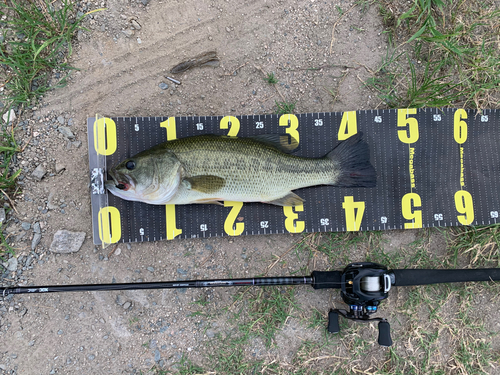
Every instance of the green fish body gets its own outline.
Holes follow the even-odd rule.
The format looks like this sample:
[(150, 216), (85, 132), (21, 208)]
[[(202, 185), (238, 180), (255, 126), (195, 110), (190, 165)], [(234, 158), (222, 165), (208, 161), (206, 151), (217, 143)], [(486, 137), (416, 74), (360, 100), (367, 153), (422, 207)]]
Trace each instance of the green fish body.
[(358, 134), (341, 143), (323, 158), (307, 158), (286, 154), (288, 144), (282, 145), (279, 136), (264, 136), (249, 138), (241, 138), (211, 135), (202, 135), (165, 142), (124, 161), (108, 172), (112, 179), (105, 183), (110, 192), (124, 199), (139, 201), (151, 204), (172, 204), (217, 203), (221, 201), (261, 202), (284, 206), (294, 206), (302, 204), (303, 200), (291, 190), (318, 185), (330, 185), (342, 187), (372, 187), (376, 185), (376, 173), (369, 161), (369, 153), (368, 146)]

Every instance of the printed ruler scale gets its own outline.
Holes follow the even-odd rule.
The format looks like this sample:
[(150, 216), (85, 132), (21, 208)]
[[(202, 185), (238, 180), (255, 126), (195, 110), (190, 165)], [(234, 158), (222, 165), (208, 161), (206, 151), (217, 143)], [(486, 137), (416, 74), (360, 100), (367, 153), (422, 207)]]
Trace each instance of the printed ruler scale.
[[(179, 238), (197, 238), (284, 233), (405, 229), (440, 226), (480, 225), (497, 223), (500, 207), (500, 112), (496, 110), (484, 110), (480, 115), (474, 110), (428, 108), (275, 115), (162, 117), (88, 117), (88, 134), (94, 243), (106, 245), (111, 243), (149, 241)], [(244, 137), (266, 134), (282, 134), (285, 138), (294, 137), (300, 142), (292, 154), (308, 157), (323, 157), (339, 143), (360, 131), (370, 147), (371, 161), (377, 172), (377, 188), (341, 188), (322, 186), (294, 190), (305, 202), (301, 207), (281, 207), (258, 203), (224, 202), (224, 207), (213, 205), (167, 205), (157, 206), (123, 200), (107, 193), (103, 186), (106, 168), (153, 146), (168, 140), (203, 134), (215, 134)]]

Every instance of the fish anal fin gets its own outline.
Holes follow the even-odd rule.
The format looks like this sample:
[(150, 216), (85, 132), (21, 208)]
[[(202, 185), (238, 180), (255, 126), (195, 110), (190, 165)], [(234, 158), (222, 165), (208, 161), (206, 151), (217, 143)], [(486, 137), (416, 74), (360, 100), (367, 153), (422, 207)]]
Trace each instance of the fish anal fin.
[(191, 190), (193, 190), (208, 194), (212, 194), (218, 191), (225, 186), (225, 179), (217, 176), (209, 175), (203, 175), (199, 176), (195, 176), (184, 179), (189, 183)]
[(304, 200), (294, 193), (293, 192), (289, 192), (288, 194), (280, 198), (270, 201), (265, 202), (263, 203), (275, 204), (273, 205), (284, 206), (298, 206), (303, 204)]
[(220, 202), (220, 201), (213, 198), (205, 198), (207, 199), (202, 199), (196, 200), (190, 203), (201, 204), (214, 204), (222, 206), (224, 206), (224, 204)]

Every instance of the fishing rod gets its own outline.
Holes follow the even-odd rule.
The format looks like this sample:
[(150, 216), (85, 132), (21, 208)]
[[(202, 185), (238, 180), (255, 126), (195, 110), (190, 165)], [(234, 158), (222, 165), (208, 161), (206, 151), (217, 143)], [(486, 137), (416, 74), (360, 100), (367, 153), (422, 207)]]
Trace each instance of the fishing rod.
[(310, 276), (279, 277), (266, 277), (234, 279), (195, 280), (133, 283), (93, 284), (14, 287), (3, 288), (3, 297), (14, 294), (68, 292), (131, 290), (200, 288), (211, 287), (296, 285), (310, 285), (315, 289), (340, 289), (342, 299), (349, 307), (349, 311), (342, 309), (330, 309), (328, 316), (328, 330), (331, 334), (340, 332), (339, 321), (339, 316), (355, 321), (362, 322), (378, 321), (378, 343), (382, 346), (391, 346), (390, 325), (386, 319), (378, 317), (371, 317), (378, 309), (380, 302), (387, 298), (392, 286), (413, 286), (444, 283), (492, 281), (500, 281), (500, 268), (439, 270), (431, 269), (397, 269), (391, 270), (380, 264), (368, 262), (350, 263), (343, 271), (313, 271)]

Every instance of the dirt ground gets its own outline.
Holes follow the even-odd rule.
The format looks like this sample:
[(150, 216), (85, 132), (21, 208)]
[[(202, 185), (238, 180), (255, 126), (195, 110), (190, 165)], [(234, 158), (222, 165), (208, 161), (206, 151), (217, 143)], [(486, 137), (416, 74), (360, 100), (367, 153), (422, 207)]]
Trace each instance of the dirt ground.
[[(78, 9), (84, 12), (101, 6), (108, 9), (94, 14), (84, 24), (90, 31), (80, 31), (71, 63), (80, 70), (73, 73), (66, 87), (55, 90), (42, 101), (22, 127), (24, 140), (31, 142), (16, 160), (23, 169), (22, 195), (16, 197), (17, 219), (10, 222), (7, 232), (16, 238), (18, 269), (6, 277), (13, 283), (37, 285), (153, 281), (202, 278), (247, 277), (262, 274), (282, 254), (303, 237), (296, 235), (277, 235), (121, 244), (112, 254), (92, 244), (86, 119), (97, 113), (108, 116), (173, 116), (275, 113), (275, 101), (297, 102), (295, 113), (375, 109), (381, 102), (361, 84), (379, 64), (386, 52), (387, 43), (379, 14), (373, 5), (362, 14), (360, 7), (342, 0), (320, 1), (213, 0), (209, 1), (108, 0), (100, 2), (80, 2)], [(5, 374), (121, 374), (145, 372), (155, 366), (171, 371), (184, 355), (202, 365), (216, 336), (230, 334), (229, 315), (236, 289), (207, 289), (200, 290), (62, 293), (49, 295), (11, 296), (1, 305), (0, 368)], [(308, 329), (298, 316), (290, 319), (276, 337), (277, 346), (268, 349), (257, 339), (245, 350), (249, 358), (282, 363), (291, 366), (303, 340), (324, 334), (316, 329)], [(217, 50), (221, 66), (196, 68), (174, 77), (183, 83), (177, 86), (164, 78), (172, 67), (183, 60), (209, 50)], [(296, 290), (296, 298), (306, 313), (314, 308), (325, 314), (332, 305), (341, 306), (339, 298), (333, 291), (312, 292), (311, 287)], [(48, 251), (55, 232), (62, 229), (87, 233), (84, 244), (77, 253), (55, 255)], [(306, 256), (288, 254), (268, 275), (288, 275), (311, 267)], [(387, 251), (397, 250), (416, 239), (418, 232), (396, 232), (385, 234)], [(373, 341), (368, 362), (359, 367), (365, 369), (385, 358), (386, 352)], [(40, 223), (42, 238), (35, 251), (31, 249), (34, 223)], [(278, 79), (277, 90), (265, 81), (263, 72), (273, 72)], [(47, 171), (40, 182), (30, 174), (40, 163)], [(205, 309), (210, 318), (192, 313), (200, 310), (195, 301), (208, 301)], [(69, 127), (76, 138), (70, 140), (58, 130), (61, 125)], [(326, 258), (319, 256), (314, 269), (329, 269)], [(367, 249), (361, 248), (352, 258), (365, 259)], [(365, 326), (367, 336), (376, 338), (375, 330)], [(402, 321), (394, 324), (395, 338), (401, 325)], [(398, 291), (391, 298), (395, 305), (400, 295)], [(346, 13), (341, 19), (339, 9)], [(169, 88), (159, 88), (165, 82)]]

